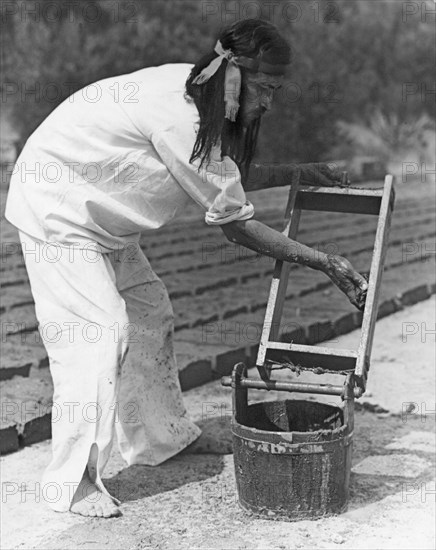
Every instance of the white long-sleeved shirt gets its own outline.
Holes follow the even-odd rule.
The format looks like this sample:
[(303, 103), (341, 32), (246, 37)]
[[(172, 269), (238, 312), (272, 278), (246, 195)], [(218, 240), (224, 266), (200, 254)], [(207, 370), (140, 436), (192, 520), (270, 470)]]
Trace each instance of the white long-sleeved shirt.
[(251, 218), (254, 213), (253, 205), (246, 199), (237, 165), (228, 157), (221, 157), (218, 145), (213, 151), (210, 163), (198, 172), (199, 161), (189, 164), (200, 117), (194, 103), (184, 98), (185, 83), (192, 66), (187, 64), (168, 64), (98, 81), (80, 90), (68, 98), (51, 113), (29, 138), (14, 167), (6, 207), (6, 218), (20, 230), (38, 239), (80, 248), (95, 243), (103, 250), (111, 250), (135, 238), (143, 230), (159, 228), (186, 211), (186, 206), (194, 201), (204, 209), (206, 223), (212, 225), (224, 224), (234, 220)]

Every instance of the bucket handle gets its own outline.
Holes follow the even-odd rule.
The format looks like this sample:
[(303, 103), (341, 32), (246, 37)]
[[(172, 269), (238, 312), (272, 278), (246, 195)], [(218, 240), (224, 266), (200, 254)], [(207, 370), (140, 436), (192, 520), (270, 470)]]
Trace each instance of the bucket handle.
[[(247, 369), (244, 363), (237, 363), (234, 368), (231, 376), (225, 376), (221, 378), (221, 385), (234, 388), (238, 387), (245, 388), (295, 392), (334, 395), (340, 396), (344, 399), (345, 391), (345, 387), (348, 387), (349, 383), (354, 382), (352, 373), (348, 374), (344, 385), (322, 384), (287, 382), (282, 382), (270, 379), (268, 380), (250, 379), (246, 377)], [(361, 393), (359, 388), (351, 388), (346, 391), (352, 391), (354, 397), (360, 397)]]
[(306, 393), (334, 395), (340, 396), (344, 402), (344, 423), (349, 426), (350, 431), (354, 429), (354, 398), (360, 396), (359, 389), (355, 387), (354, 374), (352, 373), (347, 374), (345, 382), (343, 386), (328, 384), (323, 384), (280, 382), (275, 380), (269, 380), (249, 379), (247, 376), (247, 368), (245, 364), (241, 362), (235, 365), (232, 372), (232, 376), (225, 376), (220, 379), (223, 386), (233, 387), (232, 398), (233, 413), (240, 423), (245, 423), (248, 405), (248, 388)]

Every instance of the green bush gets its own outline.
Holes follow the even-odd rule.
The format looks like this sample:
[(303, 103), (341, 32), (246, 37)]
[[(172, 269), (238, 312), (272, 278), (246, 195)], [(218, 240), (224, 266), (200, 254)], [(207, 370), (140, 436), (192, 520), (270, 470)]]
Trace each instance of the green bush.
[[(371, 128), (375, 111), (388, 119), (395, 117), (400, 123), (424, 116), (434, 120), (435, 116), (431, 93), (424, 93), (431, 89), (433, 28), (430, 15), (404, 13), (404, 3), (336, 0), (331, 2), (284, 1), (264, 2), (251, 0), (210, 2), (194, 0), (138, 0), (126, 2), (113, 0), (58, 0), (57, 4), (47, 0), (16, 0), (17, 13), (3, 17), (3, 38), (4, 64), (3, 105), (8, 111), (23, 143), (49, 112), (74, 91), (98, 79), (168, 62), (192, 62), (212, 47), (219, 28), (239, 18), (260, 15), (276, 24), (293, 45), (294, 61), (282, 92), (278, 92), (275, 109), (264, 120), (257, 157), (271, 161), (304, 161), (323, 160), (345, 144), (337, 122)], [(39, 8), (39, 17), (25, 16), (32, 6)], [(92, 22), (93, 8), (98, 17)], [(36, 93), (24, 93), (37, 87)]]

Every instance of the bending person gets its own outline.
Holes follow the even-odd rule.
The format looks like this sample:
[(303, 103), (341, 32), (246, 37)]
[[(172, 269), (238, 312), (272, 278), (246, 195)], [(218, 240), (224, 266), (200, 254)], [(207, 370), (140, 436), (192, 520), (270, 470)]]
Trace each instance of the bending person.
[[(77, 92), (55, 109), (29, 138), (14, 168), (5, 216), (19, 231), (41, 333), (48, 353), (54, 385), (53, 456), (42, 481), (50, 490), (50, 505), (57, 511), (104, 517), (119, 515), (119, 503), (107, 493), (101, 478), (116, 433), (121, 454), (128, 464), (157, 465), (189, 447), (193, 452), (202, 448), (202, 430), (188, 418), (183, 402), (173, 347), (173, 312), (165, 287), (139, 247), (140, 232), (160, 228), (182, 213), (194, 200), (205, 212), (206, 224), (220, 226), (229, 239), (259, 252), (324, 271), (355, 305), (362, 308), (367, 282), (341, 257), (326, 255), (291, 240), (254, 219), (254, 208), (244, 194), (250, 187), (249, 168), (255, 147), (262, 114), (270, 108), (274, 90), (280, 86), (291, 51), (274, 26), (259, 20), (245, 20), (223, 30), (214, 49), (195, 65), (175, 64), (153, 67), (97, 82)], [(303, 179), (322, 185), (335, 185), (335, 174), (325, 165), (301, 165)], [(291, 165), (271, 179), (268, 185), (290, 185)]]

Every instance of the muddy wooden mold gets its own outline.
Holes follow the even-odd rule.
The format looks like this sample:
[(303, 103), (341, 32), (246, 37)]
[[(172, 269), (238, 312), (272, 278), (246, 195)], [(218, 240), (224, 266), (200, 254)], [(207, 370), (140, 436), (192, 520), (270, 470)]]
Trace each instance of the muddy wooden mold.
[(370, 269), (367, 294), (363, 316), (360, 342), (358, 350), (347, 350), (285, 343), (278, 341), (281, 320), (290, 271), (290, 262), (276, 261), (273, 274), (256, 364), (262, 379), (266, 380), (270, 378), (269, 360), (286, 360), (295, 365), (310, 368), (317, 368), (338, 371), (349, 371), (355, 374), (355, 396), (360, 397), (365, 390), (377, 313), (378, 298), (384, 261), (386, 255), (389, 231), (394, 203), (393, 177), (387, 174), (382, 189), (359, 189), (348, 187), (329, 188), (321, 187), (311, 187), (303, 188), (298, 185), (299, 174), (292, 184), (286, 209), (283, 234), (296, 240), (302, 210), (319, 210), (341, 212), (355, 212), (378, 216), (378, 220)]

